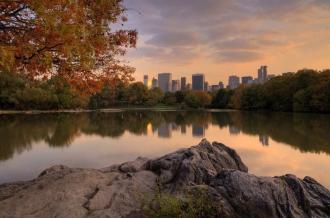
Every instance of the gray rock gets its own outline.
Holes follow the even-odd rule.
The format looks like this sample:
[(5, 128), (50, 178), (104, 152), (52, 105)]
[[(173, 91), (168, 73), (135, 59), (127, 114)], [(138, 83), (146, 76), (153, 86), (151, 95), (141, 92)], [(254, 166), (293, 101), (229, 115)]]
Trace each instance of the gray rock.
[(307, 177), (301, 180), (292, 175), (287, 175), (280, 177), (257, 177), (247, 173), (248, 170), (235, 151), (222, 144), (216, 143), (211, 144), (204, 139), (199, 145), (187, 149), (183, 149), (154, 160), (139, 158), (134, 161), (108, 167), (100, 170), (92, 169), (74, 169), (63, 166), (55, 166), (42, 172), (39, 177), (31, 181), (0, 185), (0, 217), (8, 218), (35, 217), (103, 217), (119, 218), (132, 217), (143, 217), (142, 207), (152, 199), (160, 186), (165, 188), (164, 191), (174, 194), (181, 194), (188, 189), (192, 189), (202, 186), (207, 187), (217, 208), (217, 217), (330, 217), (330, 194), (328, 190), (311, 178)]
[(235, 169), (247, 172), (248, 169), (234, 150), (229, 148), (222, 144), (214, 142), (212, 145), (205, 139), (200, 142), (200, 144), (187, 149), (183, 149), (173, 153), (164, 156), (158, 159), (148, 161), (146, 164), (146, 169), (150, 170), (158, 175), (163, 186), (170, 188), (171, 191), (178, 191), (183, 190), (184, 187), (188, 185), (193, 185), (208, 184), (212, 178), (224, 169)]
[(243, 172), (235, 170), (222, 170), (209, 185), (213, 188), (213, 193), (216, 196), (214, 200), (219, 203), (218, 208), (226, 208), (218, 213), (223, 217), (298, 217), (330, 217), (330, 192), (325, 188), (314, 180), (308, 177), (302, 180), (293, 175), (288, 175), (273, 178), (269, 177), (259, 177)]

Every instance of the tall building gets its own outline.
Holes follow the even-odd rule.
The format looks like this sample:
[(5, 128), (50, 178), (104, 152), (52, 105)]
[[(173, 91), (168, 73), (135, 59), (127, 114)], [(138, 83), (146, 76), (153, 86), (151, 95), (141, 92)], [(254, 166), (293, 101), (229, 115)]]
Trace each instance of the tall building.
[(237, 76), (231, 76), (229, 77), (228, 88), (231, 89), (235, 89), (239, 87), (240, 83), (240, 78)]
[(208, 90), (209, 85), (208, 82), (204, 82), (204, 91), (207, 92)]
[(218, 85), (212, 85), (211, 88), (211, 92), (215, 92), (219, 90), (220, 88), (220, 86)]
[(204, 91), (204, 88), (205, 78), (204, 74), (193, 74), (192, 77), (192, 90), (195, 91)]
[(225, 87), (223, 82), (219, 82), (219, 89), (224, 89)]
[(144, 80), (143, 78), (144, 84), (147, 88), (148, 87), (148, 83), (149, 79), (148, 80), (148, 75), (144, 75)]
[(187, 80), (186, 82), (186, 77), (181, 77), (181, 91), (186, 91), (186, 87), (187, 83), (186, 85)]
[(247, 84), (251, 84), (252, 80), (253, 82), (253, 77), (249, 76), (246, 76), (242, 77), (242, 84), (247, 85)]
[(158, 75), (158, 85), (160, 89), (164, 92), (171, 92), (172, 88), (172, 74), (170, 73), (161, 73), (159, 74)]
[(180, 80), (172, 80), (172, 92), (175, 92), (180, 91)]
[(158, 80), (155, 78), (153, 78), (152, 81), (152, 88), (154, 88), (158, 87)]
[(192, 90), (192, 86), (189, 82), (186, 87), (187, 92), (188, 91)]
[(261, 66), (258, 70), (258, 79), (259, 83), (265, 83), (267, 80), (267, 66)]

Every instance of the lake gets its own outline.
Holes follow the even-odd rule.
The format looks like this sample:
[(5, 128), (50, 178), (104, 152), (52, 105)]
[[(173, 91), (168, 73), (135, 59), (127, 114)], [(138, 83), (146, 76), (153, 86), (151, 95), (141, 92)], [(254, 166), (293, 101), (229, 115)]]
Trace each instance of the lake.
[(82, 168), (102, 168), (114, 164), (132, 160), (140, 156), (145, 157), (157, 157), (176, 150), (198, 144), (202, 138), (206, 138), (210, 141), (217, 141), (235, 149), (249, 168), (249, 172), (259, 176), (278, 176), (286, 174), (294, 174), (302, 178), (307, 175), (312, 177), (330, 189), (330, 115), (287, 113), (273, 113), (222, 111), (165, 111), (129, 110), (125, 111), (78, 113), (30, 114), (0, 115), (0, 183), (33, 179), (44, 169), (59, 164)]

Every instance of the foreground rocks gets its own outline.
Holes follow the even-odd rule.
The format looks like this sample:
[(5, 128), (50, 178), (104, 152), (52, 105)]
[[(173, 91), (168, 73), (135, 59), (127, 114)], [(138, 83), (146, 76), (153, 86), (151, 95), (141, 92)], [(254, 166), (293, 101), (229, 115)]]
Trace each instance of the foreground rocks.
[(158, 159), (150, 160), (139, 158), (135, 161), (98, 170), (94, 169), (74, 169), (63, 166), (55, 166), (42, 172), (39, 177), (32, 181), (0, 185), (0, 217), (109, 217), (113, 218), (132, 217), (143, 217), (142, 205), (151, 200), (160, 186), (164, 192), (179, 196), (186, 191), (201, 186), (207, 187), (207, 192), (211, 194), (216, 210), (216, 217), (330, 217), (330, 191), (308, 176), (302, 180), (292, 175), (287, 175), (280, 177), (258, 177), (248, 174), (248, 170), (235, 151), (221, 144), (215, 142), (211, 144), (204, 139), (199, 145), (166, 155)]

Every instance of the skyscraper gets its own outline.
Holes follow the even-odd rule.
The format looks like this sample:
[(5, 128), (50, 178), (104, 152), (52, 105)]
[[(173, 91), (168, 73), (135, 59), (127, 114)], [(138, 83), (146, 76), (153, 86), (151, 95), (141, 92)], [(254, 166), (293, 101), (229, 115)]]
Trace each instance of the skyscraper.
[(204, 91), (207, 92), (208, 90), (208, 86), (209, 86), (208, 82), (204, 82)]
[(247, 84), (251, 84), (253, 80), (253, 77), (249, 76), (245, 76), (243, 77), (242, 78), (242, 84), (247, 85)]
[(204, 88), (205, 78), (204, 74), (193, 74), (192, 77), (192, 90), (195, 91), (204, 91)]
[(180, 80), (172, 80), (172, 92), (175, 92), (180, 91)]
[(181, 91), (186, 91), (186, 77), (181, 77)]
[(230, 76), (229, 79), (228, 85), (229, 89), (235, 89), (239, 87), (240, 83), (240, 78), (237, 76)]
[(148, 82), (149, 78), (148, 80), (148, 75), (144, 75), (144, 79), (143, 82), (144, 80), (144, 84), (147, 88), (148, 86)]
[(152, 88), (154, 88), (158, 87), (158, 80), (155, 78), (153, 78), (152, 81)]
[(266, 82), (267, 80), (267, 66), (261, 66), (258, 70), (258, 80), (260, 84), (261, 82), (261, 84)]
[(172, 74), (170, 73), (161, 73), (159, 74), (158, 75), (158, 85), (160, 89), (164, 92), (170, 92), (172, 89)]
[(219, 82), (219, 89), (224, 89), (225, 87), (223, 82)]

